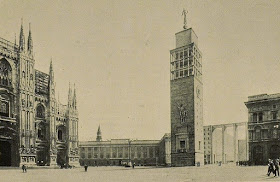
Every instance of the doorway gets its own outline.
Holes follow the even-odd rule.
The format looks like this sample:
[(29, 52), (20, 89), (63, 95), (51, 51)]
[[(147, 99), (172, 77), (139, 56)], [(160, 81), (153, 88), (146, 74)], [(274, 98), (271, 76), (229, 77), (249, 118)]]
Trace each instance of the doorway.
[(11, 166), (11, 146), (10, 142), (6, 141), (0, 141), (0, 166)]
[(264, 164), (263, 157), (263, 147), (259, 146), (256, 146), (253, 151), (253, 160), (255, 163), (255, 165), (262, 165)]

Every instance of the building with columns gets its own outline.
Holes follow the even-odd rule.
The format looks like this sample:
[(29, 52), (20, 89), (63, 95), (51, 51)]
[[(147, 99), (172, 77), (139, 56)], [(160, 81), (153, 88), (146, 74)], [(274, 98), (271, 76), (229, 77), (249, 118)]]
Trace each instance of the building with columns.
[(68, 164), (77, 165), (79, 161), (78, 146), (78, 115), (76, 89), (69, 86), (68, 101), (67, 105), (61, 104), (55, 95), (56, 90), (55, 85), (55, 79), (52, 61), (51, 60), (48, 74), (35, 69), (35, 59), (33, 51), (33, 43), (30, 25), (27, 43), (26, 45), (23, 27), (22, 24), (20, 28), (19, 43), (13, 43), (7, 40), (0, 38), (0, 166), (18, 166), (24, 164), (29, 166), (36, 165), (61, 165)]
[(129, 164), (131, 162), (136, 164), (134, 165), (156, 166), (154, 165), (170, 166), (171, 161), (170, 150), (170, 134), (165, 134), (161, 140), (143, 140), (121, 139), (114, 139), (102, 141), (101, 132), (100, 126), (99, 125), (97, 133), (96, 141), (80, 141), (80, 165), (102, 166), (121, 165)]
[(245, 104), (248, 109), (248, 118), (249, 152), (249, 159), (253, 165), (262, 165), (267, 164), (268, 159), (275, 159), (280, 157), (280, 133), (279, 129), (280, 121), (279, 111), (280, 107), (280, 94), (279, 93), (275, 94), (267, 95), (269, 94), (264, 94), (249, 96), (248, 100)]
[(224, 124), (210, 125), (204, 126), (204, 164), (213, 164), (219, 162), (225, 163), (232, 162), (244, 161), (248, 161), (248, 151), (247, 128), (247, 122), (242, 122), (238, 123), (232, 123)]

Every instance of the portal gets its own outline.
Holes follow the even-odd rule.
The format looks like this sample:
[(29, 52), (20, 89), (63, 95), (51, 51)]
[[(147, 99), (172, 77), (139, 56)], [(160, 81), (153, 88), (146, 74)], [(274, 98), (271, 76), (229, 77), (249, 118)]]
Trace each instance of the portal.
[(0, 141), (0, 166), (11, 166), (11, 146), (10, 142), (6, 141)]

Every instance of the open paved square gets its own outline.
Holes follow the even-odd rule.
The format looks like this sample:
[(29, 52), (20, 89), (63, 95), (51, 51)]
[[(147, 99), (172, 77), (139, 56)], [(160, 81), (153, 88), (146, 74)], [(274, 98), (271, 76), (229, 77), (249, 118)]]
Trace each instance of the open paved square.
[(84, 168), (66, 169), (45, 169), (41, 168), (35, 169), (28, 169), (27, 173), (22, 173), (21, 168), (5, 169), (0, 169), (0, 182), (18, 182), (16, 181), (25, 182), (52, 182), (56, 181), (63, 182), (65, 181), (70, 182), (84, 181), (89, 182), (89, 181), (106, 182), (144, 182), (148, 181), (155, 182), (169, 182), (173, 181), (176, 182), (199, 181), (279, 181), (280, 177), (266, 176), (267, 166), (262, 166), (244, 167), (229, 165), (218, 166), (214, 165), (207, 165), (209, 166), (195, 167), (160, 168), (148, 167), (136, 167), (136, 169), (120, 167), (89, 167), (88, 172), (84, 172)]

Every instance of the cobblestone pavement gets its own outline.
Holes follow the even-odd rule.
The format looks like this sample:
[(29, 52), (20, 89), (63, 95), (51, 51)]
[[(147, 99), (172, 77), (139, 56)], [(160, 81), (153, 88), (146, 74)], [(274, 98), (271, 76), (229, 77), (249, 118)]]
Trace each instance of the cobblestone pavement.
[(177, 182), (200, 181), (280, 181), (280, 177), (273, 177), (272, 174), (269, 178), (266, 174), (267, 170), (267, 166), (262, 166), (244, 167), (229, 165), (215, 166), (217, 165), (206, 165), (208, 166), (194, 167), (161, 168), (147, 167), (136, 167), (136, 169), (120, 167), (89, 167), (88, 172), (84, 172), (84, 168), (66, 169), (48, 169), (44, 168), (28, 169), (26, 173), (22, 173), (21, 168), (12, 168), (10, 169), (0, 168), (0, 182), (65, 182), (63, 181), (72, 182), (77, 182), (79, 181), (92, 182), (90, 181), (99, 182), (168, 182), (172, 181)]

